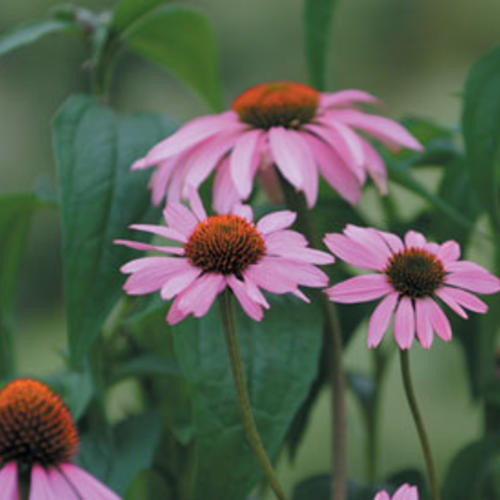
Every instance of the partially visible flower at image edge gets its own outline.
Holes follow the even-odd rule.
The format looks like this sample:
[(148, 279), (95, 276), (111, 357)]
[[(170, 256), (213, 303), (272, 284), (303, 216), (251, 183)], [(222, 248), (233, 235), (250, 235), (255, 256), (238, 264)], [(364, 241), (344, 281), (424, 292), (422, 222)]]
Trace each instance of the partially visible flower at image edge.
[(124, 290), (131, 295), (140, 295), (159, 291), (163, 300), (175, 298), (166, 319), (169, 324), (176, 324), (190, 314), (200, 318), (207, 313), (219, 293), (229, 287), (248, 316), (257, 321), (263, 318), (263, 308), (270, 307), (260, 288), (276, 294), (291, 293), (306, 301), (307, 297), (298, 289), (299, 285), (310, 287), (325, 287), (329, 277), (314, 264), (330, 264), (335, 260), (329, 253), (309, 248), (306, 239), (300, 233), (287, 229), (295, 220), (295, 213), (288, 211), (274, 212), (263, 217), (254, 226), (252, 209), (248, 206), (236, 205), (230, 214), (207, 216), (197, 192), (193, 190), (189, 193), (191, 210), (179, 203), (169, 202), (164, 211), (166, 226), (137, 224), (130, 228), (148, 232), (179, 242), (183, 246), (160, 246), (125, 240), (115, 240), (115, 243), (125, 245), (138, 250), (153, 250), (165, 255), (138, 258), (122, 266), (121, 271), (131, 275), (124, 284)]
[(17, 379), (6, 385), (0, 392), (0, 486), (2, 500), (19, 500), (21, 488), (20, 479), (26, 470), (30, 473), (29, 500), (75, 500), (92, 498), (94, 500), (120, 500), (119, 496), (83, 469), (70, 462), (76, 454), (79, 440), (72, 416), (60, 398), (45, 384), (33, 379)]
[(235, 202), (246, 199), (251, 193), (255, 176), (260, 171), (263, 186), (277, 184), (275, 165), (281, 176), (299, 191), (303, 191), (309, 207), (314, 206), (318, 193), (319, 173), (346, 200), (354, 204), (360, 200), (362, 187), (368, 175), (372, 178), (381, 193), (387, 193), (387, 173), (383, 159), (371, 144), (356, 131), (365, 132), (396, 152), (401, 147), (420, 151), (423, 147), (406, 129), (391, 119), (361, 111), (355, 107), (358, 103), (378, 104), (378, 100), (368, 93), (358, 90), (345, 90), (333, 93), (321, 93), (306, 85), (287, 81), (261, 83), (248, 89), (233, 101), (231, 110), (219, 114), (207, 115), (191, 120), (171, 136), (154, 146), (145, 156), (134, 163), (131, 169), (141, 169), (157, 165), (151, 181), (153, 203), (158, 205), (165, 196), (172, 202), (187, 197), (189, 188), (197, 188), (216, 170), (212, 207), (219, 212), (227, 212)]
[(418, 492), (417, 487), (405, 483), (396, 491), (392, 497), (384, 490), (377, 493), (373, 500), (419, 500)]
[(380, 343), (394, 313), (394, 336), (401, 350), (411, 348), (415, 333), (423, 348), (432, 346), (434, 330), (445, 342), (452, 338), (451, 325), (437, 300), (442, 301), (461, 317), (468, 319), (465, 309), (484, 314), (488, 309), (486, 304), (472, 293), (491, 294), (500, 291), (500, 280), (478, 264), (465, 260), (460, 260), (460, 246), (454, 241), (450, 240), (440, 245), (427, 241), (423, 235), (415, 231), (407, 231), (403, 242), (397, 235), (374, 229), (347, 225), (343, 234), (327, 234), (324, 241), (333, 254), (348, 263), (363, 269), (377, 271), (377, 274), (365, 274), (348, 279), (327, 289), (326, 293), (332, 301), (342, 303), (359, 303), (383, 298), (370, 317), (367, 342), (368, 347), (376, 347)]

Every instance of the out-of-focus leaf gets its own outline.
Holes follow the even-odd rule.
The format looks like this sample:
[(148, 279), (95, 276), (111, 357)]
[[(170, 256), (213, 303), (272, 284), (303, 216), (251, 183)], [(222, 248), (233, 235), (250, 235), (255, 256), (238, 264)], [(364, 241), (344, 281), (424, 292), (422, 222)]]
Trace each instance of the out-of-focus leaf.
[(136, 475), (150, 467), (153, 461), (154, 453), (161, 436), (161, 418), (155, 413), (150, 412), (132, 416), (113, 427), (112, 441), (106, 443), (97, 441), (94, 437), (86, 436), (82, 440), (78, 457), (78, 461), (81, 466), (100, 479), (120, 495), (124, 494), (128, 486), (134, 479)]
[(0, 56), (29, 44), (33, 43), (45, 36), (52, 34), (75, 29), (75, 25), (69, 21), (54, 19), (46, 19), (37, 21), (31, 23), (14, 29), (0, 36)]
[(356, 397), (365, 412), (370, 412), (376, 388), (375, 381), (372, 375), (351, 371), (346, 373), (346, 379), (349, 387)]
[(319, 90), (324, 90), (326, 86), (326, 77), (327, 59), (329, 52), (329, 42), (336, 0), (304, 0), (304, 13), (303, 18), (304, 24), (305, 50), (310, 77), (312, 85)]
[(143, 17), (160, 6), (167, 3), (170, 0), (120, 0), (117, 4), (114, 11), (112, 24), (111, 27), (119, 31), (124, 30), (134, 23), (138, 21)]
[[(330, 500), (331, 476), (328, 474), (318, 474), (305, 479), (296, 485), (293, 492), (292, 500)], [(353, 481), (349, 481), (347, 488), (347, 500), (372, 500), (376, 490), (373, 488), (367, 487)]]
[(216, 45), (215, 37), (211, 24), (205, 15), (196, 8), (184, 6), (168, 6), (151, 12), (145, 15), (122, 35), (124, 43), (134, 51), (162, 66), (193, 87), (206, 101), (212, 109), (217, 110), (221, 109), (222, 99), (221, 86), (217, 68)]
[(499, 183), (500, 179), (499, 160), (500, 120), (500, 47), (496, 47), (473, 65), (469, 73), (465, 87), (464, 107), (462, 118), (462, 126), (465, 139), (467, 162), (473, 182), (480, 200), (486, 208), (497, 232), (500, 231)]
[(145, 354), (119, 365), (113, 374), (112, 383), (116, 383), (122, 379), (129, 377), (149, 375), (154, 376), (180, 376), (182, 372), (178, 364), (175, 360), (158, 356)]
[[(453, 460), (447, 473), (443, 486), (443, 498), (457, 500), (488, 500), (493, 497), (485, 495), (484, 488), (486, 485), (486, 481), (492, 473), (491, 464), (499, 465), (498, 458), (500, 455), (500, 434), (486, 435), (483, 439), (467, 446), (458, 453)], [(500, 475), (500, 469), (495, 472), (496, 476)]]
[[(197, 457), (197, 466), (194, 499), (221, 498), (242, 499), (261, 477), (261, 471), (257, 461), (246, 440), (235, 395), (228, 356), (218, 309), (214, 306), (207, 316), (199, 320), (187, 319), (174, 328), (174, 345), (185, 374), (193, 386), (193, 408)], [(295, 413), (307, 394), (316, 371), (321, 341), (321, 318), (314, 305), (306, 305), (290, 299), (279, 297), (272, 304), (261, 323), (252, 322), (238, 309), (238, 334), (243, 353), (252, 406), (259, 431), (271, 459), (276, 458), (287, 430)], [(233, 458), (237, 456), (237, 467)]]
[(8, 378), (14, 370), (12, 343), (11, 337), (13, 328), (16, 287), (26, 238), (34, 211), (39, 207), (53, 205), (50, 201), (45, 200), (35, 193), (17, 193), (0, 196), (0, 378)]
[(119, 267), (138, 254), (127, 248), (113, 244), (113, 239), (132, 237), (138, 240), (142, 235), (134, 234), (126, 228), (132, 223), (157, 220), (160, 210), (151, 208), (149, 191), (147, 187), (149, 172), (130, 172), (130, 165), (154, 144), (174, 130), (174, 124), (163, 116), (152, 114), (120, 115), (88, 96), (79, 95), (70, 98), (63, 106), (54, 120), (54, 145), (60, 183), (66, 308), (71, 361), (74, 366), (79, 365), (98, 335), (103, 323), (122, 293), (120, 288), (124, 278), (119, 274)]

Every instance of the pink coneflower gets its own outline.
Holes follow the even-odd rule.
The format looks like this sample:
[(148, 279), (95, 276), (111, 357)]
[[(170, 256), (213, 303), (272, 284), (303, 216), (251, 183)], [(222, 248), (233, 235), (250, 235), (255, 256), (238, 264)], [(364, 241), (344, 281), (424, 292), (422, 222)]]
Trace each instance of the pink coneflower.
[(470, 292), (490, 294), (500, 291), (500, 280), (482, 267), (470, 261), (460, 260), (460, 246), (451, 240), (440, 245), (427, 242), (423, 235), (414, 231), (407, 231), (404, 242), (398, 236), (371, 228), (363, 228), (347, 224), (343, 234), (327, 234), (324, 240), (329, 249), (336, 255), (348, 263), (361, 268), (379, 271), (375, 274), (367, 274), (349, 279), (325, 290), (332, 301), (344, 303), (357, 303), (383, 298), (370, 317), (368, 336), (368, 347), (377, 347), (389, 325), (392, 315), (395, 309), (394, 334), (400, 349), (409, 349), (413, 342), (415, 331), (423, 348), (431, 348), (434, 330), (444, 341), (450, 341), (452, 334), (450, 324), (436, 299), (440, 299), (461, 317), (468, 318), (465, 309), (480, 313), (487, 312), (487, 305)]
[(374, 498), (374, 500), (417, 500), (419, 499), (417, 487), (408, 485), (410, 484), (405, 483), (396, 491), (392, 497), (384, 490), (379, 492)]
[(352, 203), (358, 203), (367, 174), (373, 179), (381, 193), (386, 194), (387, 175), (384, 161), (371, 144), (355, 131), (360, 131), (375, 138), (393, 150), (404, 147), (416, 150), (423, 149), (419, 142), (395, 121), (359, 110), (354, 105), (360, 103), (378, 103), (377, 99), (366, 92), (355, 90), (346, 90), (334, 93), (321, 93), (306, 85), (286, 81), (259, 84), (247, 90), (234, 100), (231, 110), (219, 114), (204, 116), (190, 121), (171, 136), (154, 146), (145, 157), (135, 162), (132, 168), (139, 169), (159, 165), (151, 180), (154, 204), (159, 204), (166, 193), (169, 201), (177, 201), (182, 197), (186, 198), (190, 187), (198, 188), (212, 171), (217, 170), (214, 191), (214, 209), (221, 211), (228, 193), (227, 186), (231, 187), (230, 192), (241, 200), (246, 199), (251, 192), (255, 175), (260, 171), (268, 178), (276, 175), (273, 166), (294, 187), (305, 194), (309, 207), (314, 206), (318, 192), (318, 171), (342, 197)]
[(265, 216), (254, 226), (251, 207), (238, 205), (233, 213), (208, 217), (196, 192), (190, 191), (191, 211), (180, 203), (169, 202), (163, 213), (167, 227), (152, 225), (132, 225), (133, 229), (143, 230), (182, 243), (182, 246), (157, 246), (132, 241), (116, 240), (117, 243), (141, 250), (155, 250), (167, 255), (143, 257), (129, 262), (121, 268), (122, 272), (131, 274), (124, 285), (125, 292), (132, 295), (148, 294), (159, 290), (163, 299), (168, 300), (176, 297), (166, 319), (171, 324), (177, 323), (190, 314), (200, 317), (207, 313), (217, 295), (227, 287), (231, 289), (246, 313), (255, 320), (260, 321), (263, 315), (262, 309), (270, 306), (259, 288), (278, 294), (290, 292), (307, 301), (297, 286), (321, 287), (327, 285), (328, 276), (313, 264), (329, 264), (334, 260), (328, 253), (308, 248), (306, 239), (297, 232), (287, 229), (295, 220), (295, 213), (288, 211), (276, 212)]
[(1, 497), (5, 500), (19, 500), (21, 490), (19, 478), (28, 472), (30, 477), (29, 500), (77, 500), (81, 499), (106, 500), (119, 500), (118, 496), (91, 475), (71, 462), (72, 457), (76, 454), (78, 445), (78, 436), (72, 416), (60, 398), (46, 385), (33, 379), (18, 379), (8, 384), (0, 393), (0, 455), (1, 459), (0, 480)]

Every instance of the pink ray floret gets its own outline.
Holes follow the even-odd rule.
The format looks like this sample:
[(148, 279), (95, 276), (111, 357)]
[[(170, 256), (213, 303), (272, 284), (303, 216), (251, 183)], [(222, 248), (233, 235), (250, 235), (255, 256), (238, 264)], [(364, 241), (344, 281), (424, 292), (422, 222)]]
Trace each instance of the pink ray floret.
[(261, 290), (277, 294), (292, 293), (303, 300), (309, 301), (298, 286), (323, 287), (328, 284), (328, 276), (315, 265), (320, 264), (330, 264), (335, 260), (330, 254), (310, 248), (306, 239), (299, 233), (289, 229), (295, 219), (295, 213), (288, 211), (275, 212), (265, 216), (254, 225), (252, 209), (248, 206), (237, 205), (233, 208), (232, 213), (208, 217), (196, 191), (190, 190), (190, 209), (178, 202), (169, 202), (164, 211), (165, 226), (145, 225), (133, 225), (132, 228), (159, 235), (180, 244), (176, 246), (151, 245), (127, 240), (116, 240), (115, 243), (125, 245), (138, 250), (150, 250), (159, 253), (130, 261), (121, 268), (122, 273), (130, 274), (124, 285), (124, 290), (131, 295), (141, 295), (159, 291), (164, 300), (174, 299), (166, 319), (169, 324), (178, 323), (190, 314), (200, 317), (207, 313), (219, 293), (227, 288), (231, 290), (248, 316), (257, 321), (263, 318), (263, 309), (270, 307)]
[(328, 288), (326, 292), (332, 301), (342, 303), (358, 303), (381, 299), (370, 318), (367, 343), (370, 348), (378, 346), (394, 315), (394, 336), (401, 350), (410, 348), (416, 335), (423, 348), (431, 348), (435, 333), (445, 341), (449, 341), (452, 336), (451, 326), (442, 308), (443, 302), (465, 320), (468, 316), (466, 310), (484, 314), (489, 307), (473, 293), (492, 294), (500, 291), (500, 280), (478, 264), (465, 260), (460, 260), (460, 246), (452, 239), (440, 245), (428, 242), (422, 234), (408, 230), (403, 241), (396, 235), (374, 229), (347, 225), (342, 234), (327, 234), (324, 241), (333, 254), (353, 266), (376, 272), (356, 276)]
[(334, 93), (321, 93), (306, 85), (285, 81), (259, 84), (245, 91), (234, 101), (231, 110), (194, 119), (183, 126), (176, 132), (153, 147), (145, 156), (134, 163), (132, 169), (141, 169), (153, 166), (157, 167), (151, 178), (152, 200), (158, 205), (166, 196), (170, 202), (186, 198), (191, 187), (197, 189), (212, 172), (216, 172), (213, 197), (215, 210), (223, 213), (237, 201), (245, 200), (252, 191), (257, 173), (266, 191), (273, 191), (279, 174), (298, 190), (304, 192), (309, 208), (315, 204), (318, 193), (319, 174), (347, 201), (354, 204), (360, 200), (362, 187), (368, 175), (383, 195), (387, 192), (387, 173), (383, 159), (371, 144), (359, 132), (372, 137), (394, 151), (402, 147), (420, 151), (423, 147), (406, 129), (393, 120), (357, 109), (360, 104), (379, 104), (378, 99), (361, 90), (345, 90)]
[(419, 500), (418, 490), (416, 486), (410, 486), (409, 484), (405, 483), (396, 491), (392, 497), (384, 490), (377, 493), (373, 500)]

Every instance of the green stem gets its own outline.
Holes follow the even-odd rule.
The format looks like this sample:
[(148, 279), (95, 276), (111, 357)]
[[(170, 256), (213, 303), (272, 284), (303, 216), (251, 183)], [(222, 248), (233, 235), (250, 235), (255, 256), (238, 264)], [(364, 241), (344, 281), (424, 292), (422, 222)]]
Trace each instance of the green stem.
[(438, 482), (428, 437), (426, 432), (421, 414), (418, 407), (412, 382), (410, 373), (409, 354), (407, 350), (400, 350), (400, 354), (401, 368), (404, 388), (421, 444), (428, 472), (432, 500), (441, 500), (440, 490)]
[[(332, 500), (345, 500), (347, 493), (347, 466), (346, 459), (347, 445), (346, 436), (345, 399), (346, 385), (343, 364), (341, 327), (336, 307), (322, 291), (313, 289), (313, 293), (323, 312), (325, 323), (326, 336), (324, 342), (324, 347), (329, 354), (330, 376), (330, 381), (332, 389), (332, 453), (333, 459), (332, 482)], [(281, 184), (286, 203), (289, 209), (297, 213), (297, 225), (300, 231), (306, 236), (313, 247), (319, 248), (322, 243), (306, 205), (304, 197), (293, 188), (284, 178), (280, 177)]]
[(258, 432), (252, 411), (248, 391), (241, 350), (237, 336), (234, 312), (231, 292), (227, 290), (220, 295), (220, 309), (231, 366), (238, 404), (240, 409), (244, 426), (248, 440), (260, 464), (267, 479), (277, 498), (281, 500), (286, 500), (286, 497), (274, 471)]

